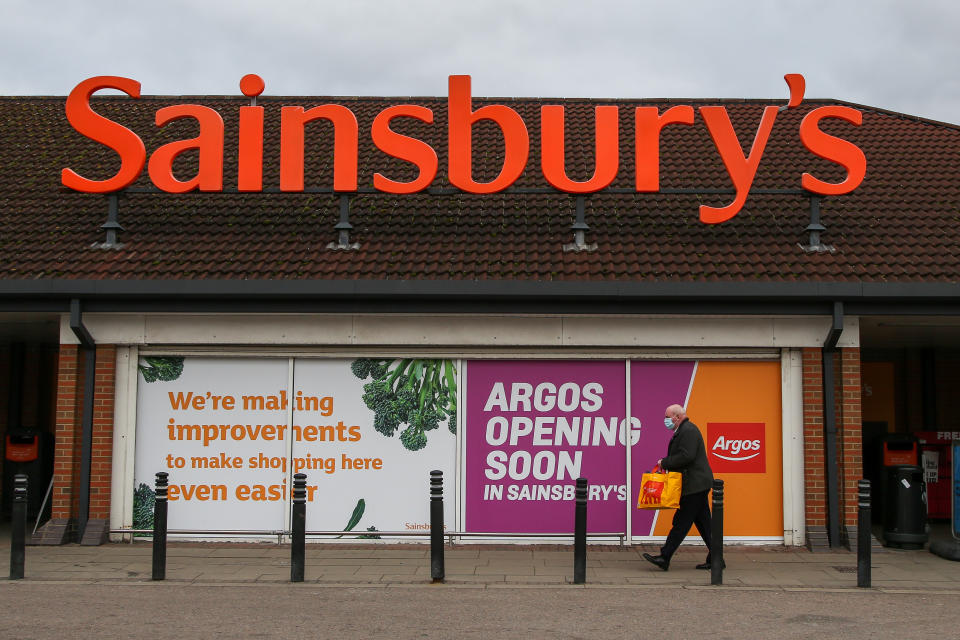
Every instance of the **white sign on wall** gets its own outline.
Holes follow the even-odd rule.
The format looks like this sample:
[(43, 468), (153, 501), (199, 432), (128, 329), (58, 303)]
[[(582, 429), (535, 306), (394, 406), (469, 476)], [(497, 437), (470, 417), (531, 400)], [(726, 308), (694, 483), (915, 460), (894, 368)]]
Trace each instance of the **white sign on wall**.
[[(294, 469), (308, 474), (308, 486), (316, 486), (315, 508), (307, 507), (307, 530), (336, 530), (429, 531), (429, 471), (436, 469), (444, 472), (447, 499), (446, 520), (453, 523), (456, 436), (448, 427), (449, 417), (444, 421), (439, 415), (425, 415), (416, 407), (421, 391), (408, 390), (408, 406), (398, 406), (402, 400), (395, 391), (406, 370), (396, 376), (391, 392), (386, 389), (389, 379), (403, 362), (408, 362), (407, 369), (425, 361), (395, 361), (385, 380), (375, 381), (370, 376), (360, 379), (350, 369), (350, 360), (296, 360), (295, 383), (297, 399), (319, 398), (318, 409), (298, 409), (294, 414), (294, 423), (302, 426), (293, 443)], [(429, 387), (422, 392), (425, 398), (436, 380), (421, 383)]]
[[(134, 528), (151, 528), (155, 472), (169, 473), (169, 525), (170, 529), (268, 531), (286, 528), (284, 515), (290, 510), (292, 475), (299, 472), (307, 474), (307, 529), (376, 536), (378, 531), (427, 531), (429, 519), (428, 471), (442, 469), (451, 489), (454, 482), (457, 369), (452, 361), (369, 359), (343, 360), (295, 359), (269, 358), (164, 357), (141, 358), (138, 390), (134, 510)], [(451, 499), (446, 521), (452, 522), (455, 511)]]
[(146, 358), (141, 361), (138, 389), (135, 476), (134, 527), (151, 524), (149, 492), (154, 486), (156, 472), (169, 473), (169, 507), (168, 524), (171, 529), (232, 530), (282, 529), (287, 479), (283, 470), (260, 464), (260, 459), (282, 459), (286, 456), (287, 411), (282, 408), (280, 393), (287, 393), (288, 361), (283, 359)]

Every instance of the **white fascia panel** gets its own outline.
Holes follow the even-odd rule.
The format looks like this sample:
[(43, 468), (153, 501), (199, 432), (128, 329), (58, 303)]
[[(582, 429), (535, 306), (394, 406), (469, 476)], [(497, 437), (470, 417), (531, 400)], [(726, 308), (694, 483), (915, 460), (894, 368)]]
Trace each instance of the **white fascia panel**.
[(214, 316), (204, 315), (188, 316), (176, 315), (148, 316), (145, 323), (147, 344), (264, 344), (268, 345), (307, 344), (350, 345), (353, 341), (353, 315), (241, 315), (225, 314)]
[[(137, 314), (82, 314), (82, 320), (83, 324), (96, 342), (111, 344), (143, 344), (146, 336), (145, 321), (145, 316)], [(60, 344), (79, 344), (79, 340), (70, 327), (70, 314), (62, 314), (60, 318)]]
[(557, 347), (561, 345), (562, 319), (554, 317), (522, 316), (354, 316), (356, 345), (465, 345), (502, 346), (550, 346)]
[[(149, 345), (228, 345), (427, 346), (544, 347), (588, 348), (593, 347), (652, 347), (656, 348), (715, 347), (792, 348), (821, 346), (830, 330), (831, 318), (823, 316), (796, 317), (612, 316), (453, 315), (248, 314), (190, 315), (90, 314), (83, 315), (83, 322), (97, 343)], [(859, 346), (859, 318), (847, 317), (839, 347)], [(69, 315), (61, 316), (61, 344), (76, 344), (78, 340), (69, 326)]]

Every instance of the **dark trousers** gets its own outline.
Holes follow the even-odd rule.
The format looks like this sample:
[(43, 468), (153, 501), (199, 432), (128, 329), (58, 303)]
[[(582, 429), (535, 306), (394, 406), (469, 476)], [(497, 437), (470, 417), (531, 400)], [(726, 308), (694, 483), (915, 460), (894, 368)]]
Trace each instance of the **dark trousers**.
[(669, 561), (689, 531), (694, 524), (706, 544), (708, 552), (707, 562), (710, 558), (711, 530), (711, 515), (708, 498), (709, 490), (682, 496), (679, 502), (679, 507), (674, 515), (671, 529), (661, 550), (661, 555)]

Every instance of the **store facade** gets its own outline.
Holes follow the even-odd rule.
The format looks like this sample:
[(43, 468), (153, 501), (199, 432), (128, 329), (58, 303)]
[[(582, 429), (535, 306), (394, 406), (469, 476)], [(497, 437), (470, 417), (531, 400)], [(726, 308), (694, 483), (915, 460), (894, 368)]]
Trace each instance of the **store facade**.
[[(855, 538), (857, 480), (863, 477), (862, 326), (871, 338), (870, 355), (911, 348), (879, 330), (896, 318), (920, 341), (949, 349), (955, 332), (956, 268), (948, 259), (925, 262), (876, 238), (897, 228), (905, 238), (936, 226), (949, 247), (951, 230), (942, 224), (958, 201), (957, 128), (835, 102), (804, 103), (793, 78), (788, 107), (761, 101), (569, 101), (474, 99), (453, 77), (448, 101), (434, 100), (257, 98), (263, 87), (240, 86), (248, 98), (111, 98), (73, 107), (107, 81), (87, 82), (67, 100), (7, 99), (8, 121), (43, 124), (19, 132), (26, 141), (9, 199), (32, 219), (5, 217), (5, 256), (0, 318), (9, 380), (34, 369), (46, 402), (9, 386), (6, 428), (51, 433), (50, 513), (36, 540), (100, 542), (119, 530), (147, 528), (154, 473), (171, 474), (171, 528), (196, 531), (237, 530), (264, 537), (289, 529), (291, 474), (308, 474), (308, 529), (373, 539), (426, 528), (428, 471), (445, 471), (448, 530), (473, 534), (568, 534), (573, 481), (582, 476), (591, 482), (589, 530), (643, 542), (663, 539), (669, 517), (635, 509), (640, 474), (663, 455), (670, 433), (660, 425), (665, 406), (680, 402), (704, 433), (713, 469), (726, 483), (726, 535), (731, 542), (841, 547)], [(931, 187), (906, 185), (898, 154), (918, 139), (934, 150), (926, 159), (949, 177), (933, 201)], [(932, 207), (943, 219), (916, 223), (891, 209), (903, 201), (922, 219)], [(933, 319), (945, 327), (934, 337), (923, 328)], [(113, 119), (105, 129), (89, 113)], [(311, 113), (322, 121), (305, 134)], [(907, 429), (893, 419), (886, 432)]]
[[(284, 530), (290, 472), (305, 472), (316, 509), (310, 510), (309, 531), (342, 531), (362, 500), (363, 525), (383, 531), (412, 531), (427, 525), (427, 473), (440, 468), (447, 478), (449, 530), (473, 533), (569, 533), (569, 488), (577, 477), (588, 477), (593, 488), (589, 523), (593, 532), (624, 533), (639, 541), (665, 535), (663, 520), (635, 508), (640, 475), (663, 455), (670, 433), (661, 426), (663, 409), (674, 401), (684, 403), (699, 420), (711, 445), (711, 464), (729, 487), (730, 540), (774, 542), (803, 540), (804, 484), (800, 426), (802, 422), (802, 347), (776, 347), (775, 342), (814, 340), (817, 321), (804, 333), (802, 323), (741, 319), (690, 324), (686, 347), (640, 348), (620, 343), (627, 335), (662, 325), (662, 341), (678, 341), (677, 320), (565, 317), (310, 316), (230, 318), (230, 329), (218, 318), (191, 317), (157, 322), (128, 316), (125, 334), (116, 336), (116, 378), (111, 479), (111, 528), (129, 528), (138, 506), (136, 488), (151, 487), (156, 471), (167, 471), (176, 487), (170, 526), (181, 529)], [(704, 331), (715, 332), (724, 324), (753, 335), (750, 347), (713, 344), (701, 338)], [(265, 325), (292, 339), (269, 345), (244, 343), (240, 336), (263, 335)], [(372, 376), (353, 371), (373, 362), (393, 384), (380, 394)], [(84, 321), (91, 333), (110, 335), (111, 318), (90, 314)], [(154, 378), (150, 368), (173, 362), (180, 375)], [(144, 334), (157, 330), (177, 339), (162, 347)], [(210, 347), (209, 334), (237, 342)], [(404, 386), (418, 397), (401, 409)], [(307, 333), (319, 341), (309, 346), (298, 340)], [(760, 333), (767, 333), (767, 348), (756, 345)]]

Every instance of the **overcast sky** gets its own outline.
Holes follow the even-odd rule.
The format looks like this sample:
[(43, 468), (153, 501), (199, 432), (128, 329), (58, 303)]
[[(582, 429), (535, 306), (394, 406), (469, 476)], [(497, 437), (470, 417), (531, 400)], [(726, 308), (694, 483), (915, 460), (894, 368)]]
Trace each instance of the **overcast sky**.
[(79, 81), (94, 75), (121, 75), (141, 81), (143, 94), (186, 95), (239, 95), (238, 80), (251, 71), (264, 77), (267, 95), (446, 95), (448, 74), (472, 74), (474, 95), (624, 98), (681, 97), (787, 99), (784, 73), (804, 73), (808, 97), (844, 100), (960, 124), (960, 3), (955, 0), (797, 0), (582, 1), (410, 0), (403, 2), (357, 0), (4, 0), (0, 31), (0, 95), (66, 95)]

